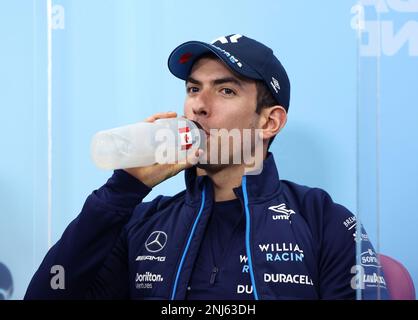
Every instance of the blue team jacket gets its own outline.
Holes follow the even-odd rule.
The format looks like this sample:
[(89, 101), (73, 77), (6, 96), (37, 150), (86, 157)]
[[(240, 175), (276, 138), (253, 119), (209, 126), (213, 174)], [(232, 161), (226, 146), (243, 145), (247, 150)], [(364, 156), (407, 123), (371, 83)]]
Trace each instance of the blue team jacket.
[[(122, 170), (116, 170), (107, 183), (88, 197), (79, 216), (68, 226), (61, 238), (50, 250), (30, 283), (25, 299), (184, 299), (193, 268), (210, 214), (213, 201), (213, 188), (211, 180), (205, 176), (197, 177), (195, 167), (185, 171), (186, 189), (173, 197), (159, 196), (149, 203), (141, 200), (152, 190)], [(267, 155), (261, 174), (242, 176), (242, 186), (233, 190), (240, 200), (246, 221), (245, 240), (245, 257), (241, 257), (243, 268), (249, 272), (251, 283), (250, 291), (256, 299), (353, 299), (360, 294), (366, 299), (375, 299), (378, 289), (381, 298), (389, 298), (384, 278), (377, 256), (363, 229), (361, 235), (355, 237), (356, 219), (346, 208), (333, 202), (329, 195), (321, 189), (303, 186), (284, 180), (280, 180), (272, 153)], [(234, 281), (234, 274), (229, 274), (221, 281)], [(356, 243), (360, 238), (360, 249), (356, 258)], [(55, 266), (60, 266), (64, 274), (59, 275)]]

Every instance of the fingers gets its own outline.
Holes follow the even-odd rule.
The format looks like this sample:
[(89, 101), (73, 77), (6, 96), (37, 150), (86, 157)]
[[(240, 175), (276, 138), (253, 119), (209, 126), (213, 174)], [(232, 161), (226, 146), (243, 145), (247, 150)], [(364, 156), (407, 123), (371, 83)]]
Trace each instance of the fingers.
[(176, 112), (168, 111), (170, 112), (165, 112), (157, 113), (145, 119), (145, 122), (153, 122), (158, 119), (171, 118), (173, 118), (177, 117), (177, 113)]
[(197, 149), (195, 150), (191, 150), (191, 152), (187, 154), (187, 156), (185, 160), (182, 164), (186, 167), (184, 168), (189, 168), (195, 165), (199, 162), (200, 157), (203, 155), (204, 151), (201, 149)]
[[(200, 157), (203, 155), (204, 151), (201, 149), (192, 149), (187, 152), (186, 158), (182, 160), (177, 163), (159, 163), (154, 165), (152, 169), (153, 170), (159, 169), (159, 173), (161, 174), (166, 171), (163, 181), (167, 178), (175, 175), (181, 171), (190, 168), (198, 163)], [(153, 122), (159, 119), (174, 118), (178, 117), (176, 112), (168, 111), (170, 112), (163, 112), (157, 113), (149, 117), (144, 120), (146, 122)]]

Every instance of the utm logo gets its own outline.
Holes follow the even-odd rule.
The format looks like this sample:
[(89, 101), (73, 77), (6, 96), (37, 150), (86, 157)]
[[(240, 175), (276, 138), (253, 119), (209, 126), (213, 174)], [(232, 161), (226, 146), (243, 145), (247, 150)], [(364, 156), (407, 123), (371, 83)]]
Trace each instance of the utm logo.
[(162, 231), (153, 231), (148, 238), (145, 243), (145, 248), (146, 248), (148, 252), (155, 253), (161, 251), (165, 246), (167, 242), (167, 238), (168, 238), (166, 233)]
[(280, 214), (278, 214), (272, 215), (272, 219), (275, 220), (288, 220), (291, 224), (291, 215), (295, 215), (295, 211), (291, 209), (287, 209), (286, 205), (287, 204), (283, 203), (282, 204), (274, 206), (270, 206), (268, 209)]

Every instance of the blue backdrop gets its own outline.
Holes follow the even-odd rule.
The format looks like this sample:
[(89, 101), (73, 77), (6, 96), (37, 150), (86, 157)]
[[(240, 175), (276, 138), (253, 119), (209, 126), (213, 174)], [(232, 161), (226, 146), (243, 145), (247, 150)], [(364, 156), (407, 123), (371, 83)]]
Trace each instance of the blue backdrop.
[[(15, 284), (12, 298), (22, 298), (29, 281), (50, 245), (56, 242), (69, 222), (76, 217), (89, 193), (104, 183), (111, 173), (97, 170), (90, 159), (89, 148), (92, 135), (100, 130), (138, 121), (158, 111), (173, 110), (183, 114), (184, 84), (169, 73), (166, 61), (171, 50), (182, 42), (190, 40), (212, 40), (221, 35), (241, 33), (270, 45), (285, 66), (292, 82), (292, 93), (288, 124), (272, 146), (282, 179), (326, 189), (335, 200), (360, 216), (374, 244), (380, 251), (401, 261), (409, 270), (418, 286), (418, 260), (413, 248), (418, 244), (417, 186), (418, 164), (418, 92), (416, 88), (418, 69), (418, 9), (415, 1), (382, 1), (383, 6), (377, 8), (372, 1), (363, 1), (364, 6), (356, 8), (357, 1), (297, 0), (221, 1), (200, 2), (192, 1), (81, 0), (53, 1), (51, 50), (48, 51), (47, 23), (47, 1), (0, 0), (0, 105), (1, 109), (0, 206), (0, 259), (11, 271)], [(157, 187), (146, 199), (162, 194), (173, 195), (185, 186), (181, 174)], [(48, 78), (48, 53), (53, 72)], [(356, 27), (364, 29), (360, 39)]]

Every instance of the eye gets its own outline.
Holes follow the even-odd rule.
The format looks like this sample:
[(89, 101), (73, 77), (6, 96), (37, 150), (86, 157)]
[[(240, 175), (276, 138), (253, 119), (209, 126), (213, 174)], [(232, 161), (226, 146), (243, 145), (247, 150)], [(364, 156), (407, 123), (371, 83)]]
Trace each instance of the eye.
[(236, 94), (235, 91), (229, 88), (222, 88), (221, 91), (223, 94), (230, 96), (230, 95), (234, 95)]
[(186, 87), (186, 91), (188, 94), (192, 93), (196, 93), (200, 90), (199, 89), (198, 87), (190, 86), (191, 87)]

